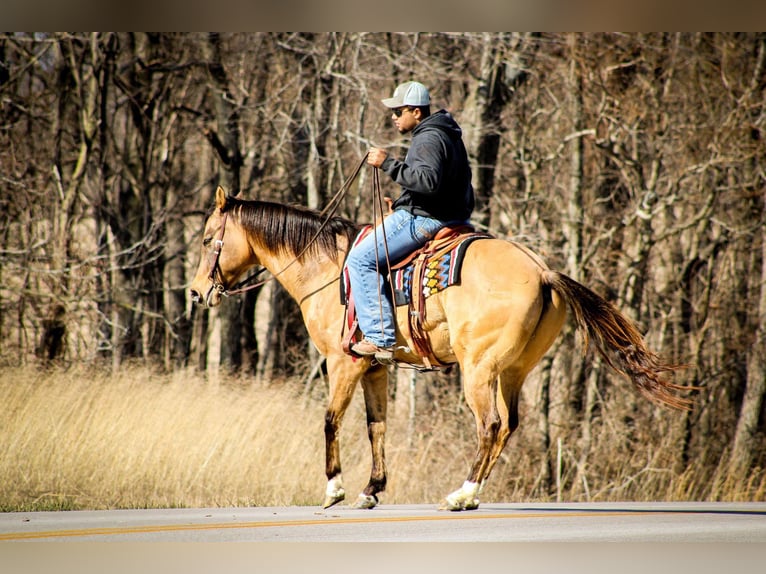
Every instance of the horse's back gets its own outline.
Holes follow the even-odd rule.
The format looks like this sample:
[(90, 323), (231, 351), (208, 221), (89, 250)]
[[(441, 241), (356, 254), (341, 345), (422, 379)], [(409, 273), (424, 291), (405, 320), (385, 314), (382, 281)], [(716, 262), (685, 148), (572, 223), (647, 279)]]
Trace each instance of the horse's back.
[(428, 323), (434, 328), (431, 337), (437, 355), (448, 348), (458, 357), (464, 354), (479, 356), (483, 354), (497, 354), (503, 357), (502, 363), (512, 362), (520, 358), (525, 361), (537, 362), (558, 333), (566, 315), (565, 307), (560, 297), (545, 285), (544, 274), (549, 271), (542, 259), (530, 250), (513, 242), (496, 239), (484, 239), (473, 242), (467, 250), (461, 273), (461, 283), (441, 293), (427, 310)]
[(468, 249), (461, 272), (461, 286), (452, 293), (455, 299), (466, 299), (471, 301), (474, 306), (498, 307), (507, 304), (522, 305), (528, 301), (531, 305), (538, 299), (541, 293), (543, 273), (548, 269), (544, 262), (532, 252), (513, 242), (496, 239), (487, 239), (474, 242)]

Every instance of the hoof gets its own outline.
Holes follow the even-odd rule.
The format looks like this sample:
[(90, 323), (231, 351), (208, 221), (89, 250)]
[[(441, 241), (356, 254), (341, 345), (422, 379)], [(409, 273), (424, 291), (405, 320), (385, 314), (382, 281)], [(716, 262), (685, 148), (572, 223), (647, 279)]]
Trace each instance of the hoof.
[(480, 489), (476, 483), (466, 481), (461, 488), (450, 494), (443, 500), (439, 506), (439, 510), (459, 511), (468, 510), (476, 510), (479, 506), (479, 502), (478, 493)]
[(344, 500), (345, 498), (345, 490), (342, 485), (342, 480), (339, 474), (328, 481), (324, 500), (323, 504), (323, 508), (328, 508)]
[(325, 498), (322, 507), (325, 509), (330, 507), (344, 500), (345, 498), (345, 492), (341, 492), (331, 496), (327, 495)]
[(375, 495), (367, 495), (363, 493), (358, 496), (358, 497), (356, 502), (353, 507), (359, 509), (371, 509), (376, 507), (379, 501)]
[(438, 510), (458, 511), (473, 510), (478, 509), (479, 505), (479, 501), (480, 500), (476, 499), (470, 502), (464, 501), (452, 501), (445, 499), (439, 504)]
[(463, 504), (457, 501), (451, 501), (445, 498), (439, 505), (438, 509), (441, 511), (461, 511), (465, 509)]

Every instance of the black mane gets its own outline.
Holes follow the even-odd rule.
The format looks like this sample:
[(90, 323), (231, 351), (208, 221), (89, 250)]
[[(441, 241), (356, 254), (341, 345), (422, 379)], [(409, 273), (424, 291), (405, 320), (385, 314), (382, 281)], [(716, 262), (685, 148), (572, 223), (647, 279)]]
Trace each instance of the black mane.
[(315, 210), (303, 207), (256, 200), (246, 200), (230, 197), (226, 201), (226, 208), (237, 220), (242, 227), (257, 236), (260, 242), (270, 251), (303, 257), (322, 253), (330, 255), (337, 254), (339, 249), (337, 240), (339, 236), (347, 238), (350, 243), (361, 229), (359, 225), (343, 217), (335, 216), (325, 222), (326, 218)]

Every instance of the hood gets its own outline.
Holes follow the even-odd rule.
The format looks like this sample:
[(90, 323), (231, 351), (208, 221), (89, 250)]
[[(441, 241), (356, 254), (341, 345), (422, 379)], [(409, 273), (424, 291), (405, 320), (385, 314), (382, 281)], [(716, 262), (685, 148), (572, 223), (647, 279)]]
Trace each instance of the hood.
[(463, 135), (461, 129), (451, 114), (443, 109), (432, 114), (427, 118), (422, 121), (418, 125), (413, 131), (413, 136), (420, 131), (434, 128), (439, 129), (449, 134), (453, 138), (459, 138)]

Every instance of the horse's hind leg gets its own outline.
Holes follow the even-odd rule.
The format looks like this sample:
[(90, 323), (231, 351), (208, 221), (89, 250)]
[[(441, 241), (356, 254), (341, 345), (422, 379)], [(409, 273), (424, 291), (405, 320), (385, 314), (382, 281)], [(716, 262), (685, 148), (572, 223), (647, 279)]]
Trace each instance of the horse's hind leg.
[(561, 328), (565, 315), (560, 298), (556, 295), (543, 314), (533, 335), (529, 337), (529, 341), (520, 357), (519, 364), (514, 367), (510, 367), (501, 372), (499, 378), (497, 403), (501, 421), (501, 425), (496, 442), (492, 449), (489, 465), (483, 481), (486, 481), (505, 447), (510, 437), (519, 425), (518, 407), (519, 397), (523, 384), (531, 369), (538, 364), (554, 340)]
[(518, 406), (519, 396), (523, 383), (526, 377), (526, 373), (520, 373), (513, 369), (507, 369), (499, 376), (498, 395), (497, 403), (501, 424), (495, 443), (492, 448), (488, 467), (482, 487), (488, 478), (507, 443), (510, 437), (519, 425)]
[(519, 397), (523, 384), (531, 369), (537, 365), (552, 344), (561, 328), (565, 315), (563, 303), (556, 294), (550, 301), (540, 320), (534, 333), (530, 336), (517, 365), (508, 368), (501, 372), (499, 378), (497, 404), (501, 422), (501, 426), (491, 453), (489, 464), (484, 480), (486, 481), (505, 447), (510, 437), (519, 425), (518, 407)]
[(355, 505), (356, 508), (374, 508), (378, 503), (377, 494), (385, 490), (387, 477), (384, 446), (385, 439), (388, 390), (388, 372), (386, 367), (379, 366), (366, 373), (362, 381), (366, 411), (368, 434), (370, 442), (372, 458), (371, 475), (368, 483), (364, 490), (359, 496)]
[(497, 406), (497, 374), (492, 360), (486, 360), (480, 367), (464, 368), (464, 389), (466, 400), (475, 417), (478, 443), (478, 449), (468, 477), (459, 489), (449, 494), (440, 505), (440, 509), (453, 510), (474, 510), (479, 506), (478, 496), (481, 485), (487, 475), (494, 446), (497, 442), (501, 425), (501, 421)]

